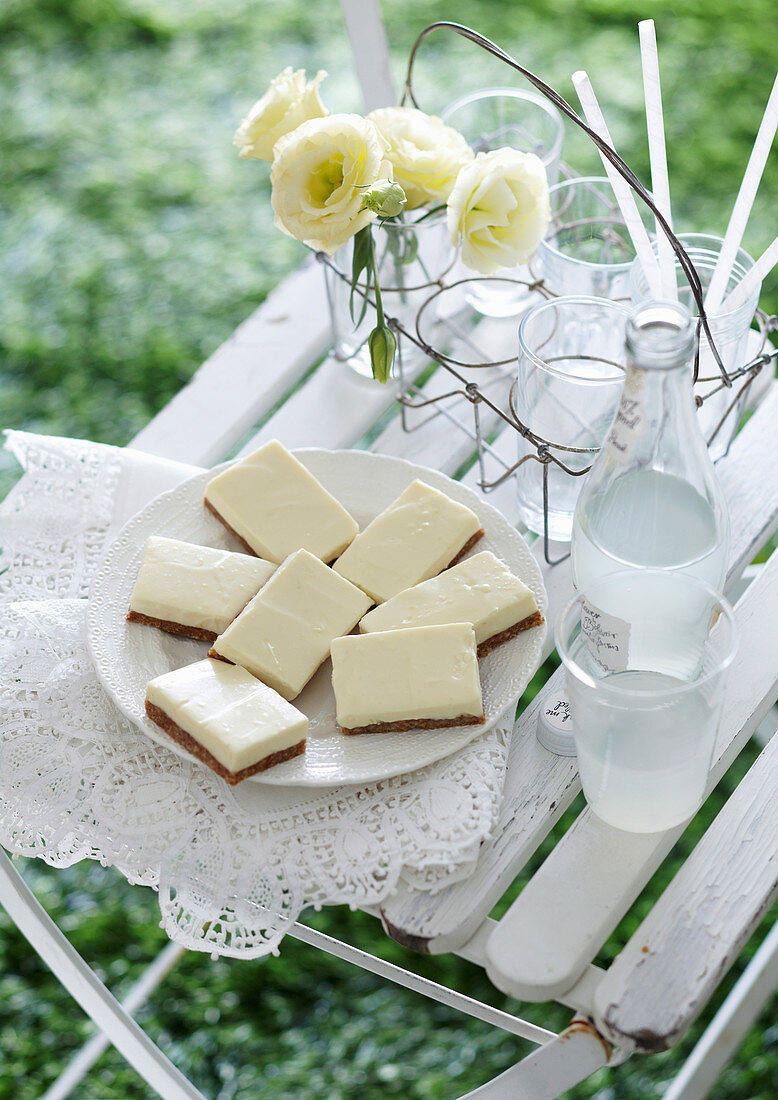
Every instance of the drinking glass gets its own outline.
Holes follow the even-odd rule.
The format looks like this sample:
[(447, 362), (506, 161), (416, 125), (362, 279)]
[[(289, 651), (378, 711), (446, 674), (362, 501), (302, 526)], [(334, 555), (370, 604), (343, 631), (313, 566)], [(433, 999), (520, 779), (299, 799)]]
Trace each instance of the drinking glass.
[(651, 832), (668, 829), (687, 821), (703, 801), (721, 711), (726, 674), (736, 652), (736, 627), (731, 606), (706, 582), (678, 571), (648, 570), (612, 573), (591, 583), (584, 594), (575, 595), (562, 613), (556, 632), (557, 648), (564, 664), (583, 794), (594, 812), (609, 824), (628, 831)]
[[(439, 215), (414, 222), (385, 222), (373, 228), (380, 289), (385, 316), (398, 319), (409, 332), (415, 332), (416, 317), (421, 306), (439, 288), (438, 279), (454, 264), (455, 254), (448, 236), (445, 217)], [(368, 303), (363, 319), (355, 325), (350, 309), (353, 239), (332, 257), (337, 269), (345, 278), (325, 266), (325, 279), (331, 320), (334, 357), (365, 378), (373, 378), (367, 340), (376, 323), (376, 310)], [(398, 334), (398, 356), (402, 354), (403, 368), (416, 366), (427, 358), (422, 350)], [(359, 318), (363, 300), (358, 291), (353, 298), (355, 319)], [(365, 290), (365, 277), (363, 273), (358, 286)]]
[[(508, 146), (540, 157), (550, 184), (557, 180), (564, 132), (562, 117), (553, 105), (539, 93), (504, 87), (483, 89), (461, 97), (447, 107), (441, 114), (443, 121), (461, 133), (477, 154)], [(475, 280), (465, 285), (464, 298), (477, 312), (489, 316), (502, 317), (514, 315), (527, 303), (529, 295), (527, 287), (511, 282)], [(523, 264), (495, 271), (494, 279), (513, 280), (521, 275)], [(461, 265), (456, 271), (459, 278), (473, 277), (475, 273)]]
[(630, 295), (630, 277), (635, 251), (609, 181), (604, 177), (581, 177), (561, 181), (550, 189), (551, 222), (545, 237), (539, 246), (532, 263), (533, 273), (543, 278), (550, 291), (559, 295), (584, 294), (616, 300), (628, 300)]
[[(627, 308), (601, 298), (580, 296), (554, 299), (537, 305), (526, 314), (519, 327), (518, 371), (514, 407), (521, 422), (539, 439), (552, 445), (549, 452), (574, 471), (587, 469), (604, 440), (618, 407), (624, 378)], [(574, 511), (582, 480), (551, 462), (546, 465), (549, 537), (558, 541), (570, 541)], [(544, 530), (543, 465), (529, 457), (516, 471), (518, 511), (527, 528), (541, 534)], [(536, 448), (519, 434), (518, 457), (537, 454)]]
[[(745, 365), (748, 360), (749, 334), (758, 303), (761, 287), (759, 283), (744, 304), (736, 309), (718, 313), (708, 318), (714, 342), (725, 368), (729, 372)], [(732, 389), (724, 388), (708, 396), (698, 411), (698, 421), (712, 457), (716, 459), (725, 454), (738, 426), (747, 390), (719, 428), (720, 423), (735, 395)], [(723, 241), (720, 237), (708, 234), (691, 233), (678, 235), (706, 290), (714, 272)], [(699, 378), (696, 389), (701, 396), (718, 388), (721, 376), (704, 330), (700, 332)], [(738, 285), (754, 264), (754, 259), (741, 247), (737, 252), (725, 293), (725, 297)], [(634, 262), (631, 272), (630, 289), (633, 302), (637, 304), (651, 297), (642, 266)], [(696, 318), (697, 307), (680, 264), (676, 261), (676, 273), (679, 299)]]

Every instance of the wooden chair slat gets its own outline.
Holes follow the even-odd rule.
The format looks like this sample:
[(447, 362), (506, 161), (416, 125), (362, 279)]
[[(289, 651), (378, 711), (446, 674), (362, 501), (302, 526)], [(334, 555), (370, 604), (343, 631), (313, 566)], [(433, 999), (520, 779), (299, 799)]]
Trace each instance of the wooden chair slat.
[(369, 112), (377, 108), (396, 105), (397, 101), (386, 35), (378, 0), (340, 0), (347, 31), (351, 43), (357, 75), (362, 91), (365, 111)]
[(739, 952), (778, 892), (778, 799), (774, 796), (778, 783), (778, 737), (773, 737), (673, 880), (618, 957), (597, 989), (595, 1004), (598, 1023), (605, 1033), (626, 1049), (648, 1053), (669, 1048), (681, 1039)]
[(343, 363), (329, 357), (277, 411), (240, 451), (245, 455), (271, 439), (277, 439), (290, 449), (308, 446), (335, 449), (353, 447), (395, 402), (399, 388), (394, 384), (383, 385), (361, 377)]
[[(500, 922), (487, 947), (488, 971), (497, 986), (524, 999), (543, 1000), (569, 989), (635, 899), (683, 831), (683, 827), (651, 834), (630, 833), (607, 826), (587, 808), (563, 837)], [(741, 642), (730, 672), (708, 789), (714, 787), (778, 696), (778, 653), (765, 639), (771, 639), (778, 610), (778, 555), (773, 555), (735, 607)]]
[(266, 300), (198, 370), (192, 378), (131, 442), (136, 449), (186, 463), (209, 466), (224, 459), (250, 428), (278, 402), (326, 351), (332, 337), (321, 268), (313, 259), (282, 282)]

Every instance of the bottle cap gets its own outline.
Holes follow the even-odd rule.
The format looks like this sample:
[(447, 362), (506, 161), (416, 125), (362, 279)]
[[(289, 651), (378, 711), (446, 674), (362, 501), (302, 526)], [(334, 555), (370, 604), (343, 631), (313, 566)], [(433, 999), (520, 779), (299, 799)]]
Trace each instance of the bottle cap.
[(576, 756), (576, 751), (573, 735), (573, 722), (569, 707), (569, 701), (562, 688), (547, 694), (543, 700), (538, 717), (537, 737), (541, 744), (551, 752), (564, 756)]

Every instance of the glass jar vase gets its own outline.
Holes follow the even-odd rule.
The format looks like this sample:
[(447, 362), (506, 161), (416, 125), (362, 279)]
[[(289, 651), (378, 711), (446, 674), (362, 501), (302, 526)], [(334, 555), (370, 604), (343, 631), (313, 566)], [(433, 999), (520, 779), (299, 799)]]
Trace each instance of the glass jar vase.
[[(416, 220), (376, 222), (372, 228), (379, 284), (385, 319), (398, 321), (406, 331), (414, 334), (417, 315), (421, 306), (441, 287), (441, 279), (454, 264), (455, 252), (449, 238), (444, 213)], [(375, 298), (373, 288), (366, 290), (366, 273), (362, 274), (352, 297), (351, 277), (354, 239), (332, 257), (334, 268), (325, 265), (325, 279), (332, 326), (333, 356), (359, 375), (369, 379), (373, 377), (367, 340), (376, 323)], [(402, 369), (414, 368), (426, 359), (424, 351), (397, 331), (397, 358), (402, 357)], [(365, 293), (369, 300), (360, 320)]]

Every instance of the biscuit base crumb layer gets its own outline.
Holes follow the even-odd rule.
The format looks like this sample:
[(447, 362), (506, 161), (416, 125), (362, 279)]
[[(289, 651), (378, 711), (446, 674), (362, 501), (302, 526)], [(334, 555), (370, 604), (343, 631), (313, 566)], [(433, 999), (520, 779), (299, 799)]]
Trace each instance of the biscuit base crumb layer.
[(257, 557), (260, 556), (227, 522), (210, 502), (205, 497), (203, 501), (206, 508), (242, 546), (247, 554)]
[(383, 722), (352, 728), (340, 727), (342, 733), (348, 736), (364, 734), (396, 732), (403, 732), (413, 730), (424, 730), (485, 723), (485, 716), (463, 715), (452, 719), (412, 719), (389, 722)]
[(523, 632), (543, 623), (544, 619), (538, 610), (530, 616), (508, 628), (484, 640), (477, 648), (477, 656), (480, 658), (485, 656), (498, 646)]
[(195, 639), (211, 642), (215, 641), (218, 636), (216, 632), (192, 626), (188, 626), (171, 621), (160, 619), (135, 612), (131, 609), (126, 616), (126, 621), (152, 626), (168, 632), (186, 636)]
[(234, 665), (236, 663), (222, 655), (218, 653), (215, 649), (211, 648), (206, 655), (208, 657), (212, 659), (218, 660), (230, 665)]
[(208, 766), (229, 784), (233, 785), (276, 764), (286, 761), (304, 753), (306, 745), (305, 739), (290, 747), (270, 754), (254, 764), (235, 773), (231, 772), (195, 739), (170, 718), (163, 710), (146, 700), (145, 709), (149, 718), (174, 740), (199, 760)]
[(450, 568), (459, 563), (464, 557), (484, 535), (485, 531), (481, 528), (468, 540), (452, 560), (451, 560), (446, 568)]

